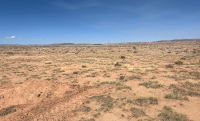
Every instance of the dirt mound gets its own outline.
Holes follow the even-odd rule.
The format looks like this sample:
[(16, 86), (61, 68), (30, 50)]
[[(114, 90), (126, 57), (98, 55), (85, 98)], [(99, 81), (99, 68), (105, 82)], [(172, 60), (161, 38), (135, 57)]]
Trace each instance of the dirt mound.
[(73, 110), (74, 110), (80, 107), (84, 101), (85, 100), (90, 97), (95, 95), (107, 92), (110, 90), (109, 88), (101, 90), (93, 89), (88, 86), (83, 86), (74, 84), (64, 83), (52, 81), (33, 81), (23, 84), (13, 85), (15, 84), (5, 84), (0, 86), (0, 120), (35, 120), (70, 120), (74, 115)]

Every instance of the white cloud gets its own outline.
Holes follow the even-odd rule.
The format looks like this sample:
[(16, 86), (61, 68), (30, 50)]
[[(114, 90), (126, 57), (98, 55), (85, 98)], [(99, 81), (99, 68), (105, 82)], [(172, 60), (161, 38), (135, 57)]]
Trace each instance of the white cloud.
[(10, 36), (12, 37), (5, 37), (5, 39), (12, 39), (16, 37), (14, 36)]

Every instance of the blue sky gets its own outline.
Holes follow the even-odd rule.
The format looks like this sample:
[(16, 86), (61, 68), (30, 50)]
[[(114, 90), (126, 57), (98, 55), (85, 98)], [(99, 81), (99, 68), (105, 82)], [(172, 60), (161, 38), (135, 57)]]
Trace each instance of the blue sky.
[(131, 42), (147, 42), (160, 40), (200, 38), (200, 0), (0, 0), (0, 44), (41, 44), (64, 43), (108, 43)]

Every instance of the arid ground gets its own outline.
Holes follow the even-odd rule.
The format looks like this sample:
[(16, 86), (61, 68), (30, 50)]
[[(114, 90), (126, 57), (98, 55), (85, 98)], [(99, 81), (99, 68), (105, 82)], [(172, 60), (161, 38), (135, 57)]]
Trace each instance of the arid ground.
[(59, 45), (37, 46), (0, 46), (0, 121), (191, 121), (200, 121), (200, 41), (171, 41), (169, 42), (135, 43), (105, 44), (103, 45)]

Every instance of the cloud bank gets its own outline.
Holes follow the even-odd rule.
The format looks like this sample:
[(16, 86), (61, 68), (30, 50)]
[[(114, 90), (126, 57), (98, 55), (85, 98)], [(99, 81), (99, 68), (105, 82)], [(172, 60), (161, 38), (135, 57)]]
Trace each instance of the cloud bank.
[(12, 37), (5, 37), (5, 39), (12, 39), (16, 37), (14, 36), (10, 36)]

